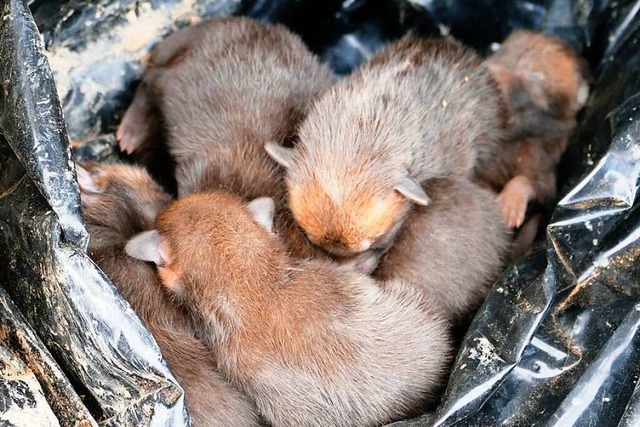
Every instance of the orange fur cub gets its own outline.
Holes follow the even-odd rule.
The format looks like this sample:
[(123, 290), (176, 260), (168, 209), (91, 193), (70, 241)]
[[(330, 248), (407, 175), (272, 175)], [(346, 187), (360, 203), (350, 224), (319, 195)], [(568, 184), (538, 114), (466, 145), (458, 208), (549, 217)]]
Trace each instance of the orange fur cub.
[(153, 268), (145, 263), (127, 256), (124, 245), (133, 234), (152, 229), (156, 215), (169, 204), (171, 199), (151, 178), (145, 170), (138, 167), (125, 165), (88, 164), (77, 168), (83, 211), (90, 237), (89, 254), (96, 264), (104, 271), (145, 324), (156, 340), (168, 365), (185, 391), (187, 405), (192, 423), (195, 427), (226, 426), (256, 427), (261, 424), (255, 408), (243, 394), (222, 379), (215, 369), (215, 361), (212, 351), (206, 347), (203, 341), (195, 337), (195, 330), (190, 318), (184, 310), (173, 303), (157, 279)]
[(438, 311), (428, 305), (417, 290), (399, 281), (377, 282), (367, 276), (328, 261), (294, 260), (287, 255), (285, 248), (273, 232), (274, 201), (269, 198), (260, 198), (247, 203), (234, 196), (223, 193), (203, 193), (188, 196), (175, 202), (158, 216), (154, 230), (139, 234), (127, 242), (127, 252), (135, 258), (154, 262), (163, 269), (162, 278), (166, 287), (185, 303), (208, 343), (215, 351), (220, 372), (254, 401), (265, 419), (275, 427), (379, 426), (412, 414), (434, 397), (433, 392), (442, 379), (451, 348), (445, 324)]
[(430, 204), (430, 196), (421, 186), (429, 180), (450, 177), (470, 177), (475, 163), (497, 143), (504, 120), (504, 108), (497, 86), (477, 55), (455, 42), (406, 37), (389, 45), (357, 70), (320, 94), (299, 126), (297, 143), (293, 149), (276, 144), (266, 144), (266, 151), (286, 170), (289, 205), (296, 221), (316, 245), (337, 256), (349, 256), (371, 249), (383, 251), (389, 247), (412, 206), (426, 206)]
[(528, 205), (533, 201), (545, 208), (552, 207), (556, 197), (556, 169), (561, 157), (568, 145), (568, 139), (575, 127), (577, 114), (587, 101), (589, 91), (588, 72), (582, 61), (572, 49), (560, 40), (548, 35), (521, 30), (512, 33), (497, 51), (486, 60), (485, 64), (498, 83), (507, 106), (508, 118), (504, 140), (491, 155), (478, 164), (475, 171), (479, 181), (499, 193), (499, 201), (504, 218), (509, 227), (518, 228), (523, 224)]

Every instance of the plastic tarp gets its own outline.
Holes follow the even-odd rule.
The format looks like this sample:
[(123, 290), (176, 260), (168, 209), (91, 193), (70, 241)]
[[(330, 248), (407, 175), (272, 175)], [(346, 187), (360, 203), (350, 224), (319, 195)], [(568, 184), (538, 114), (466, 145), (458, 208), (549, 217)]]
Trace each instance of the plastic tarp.
[(0, 425), (33, 425), (34, 415), (55, 425), (188, 425), (182, 391), (163, 361), (155, 343), (128, 305), (84, 253), (88, 237), (82, 223), (70, 147), (77, 158), (109, 161), (117, 157), (113, 132), (131, 97), (147, 51), (167, 33), (211, 15), (240, 14), (287, 25), (340, 74), (346, 74), (387, 42), (410, 31), (429, 36), (451, 34), (485, 54), (517, 27), (537, 29), (563, 37), (589, 59), (596, 83), (580, 119), (577, 132), (558, 172), (563, 194), (547, 230), (547, 248), (508, 268), (493, 288), (464, 339), (441, 404), (435, 412), (394, 426), (523, 426), (632, 426), (640, 424), (640, 333), (640, 211), (636, 202), (640, 159), (640, 1), (570, 0), (344, 0), (265, 0), (35, 1), (1, 0), (0, 7), (0, 286), (7, 292), (0, 291)]

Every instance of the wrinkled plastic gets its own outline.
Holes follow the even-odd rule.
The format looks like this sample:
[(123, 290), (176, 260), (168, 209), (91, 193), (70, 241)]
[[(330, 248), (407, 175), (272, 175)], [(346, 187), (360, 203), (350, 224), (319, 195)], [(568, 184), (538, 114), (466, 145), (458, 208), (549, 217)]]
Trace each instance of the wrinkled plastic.
[(0, 343), (0, 396), (0, 412), (3, 416), (2, 420), (3, 424), (8, 423), (12, 426), (23, 427), (34, 425), (47, 426), (59, 426), (55, 416), (46, 402), (39, 384), (31, 370), (2, 343)]
[[(88, 0), (54, 1), (36, 0), (31, 6), (42, 37), (68, 127), (66, 131), (40, 45), (23, 3), (5, 0), (0, 13), (11, 18), (0, 21), (0, 58), (12, 58), (0, 63), (0, 131), (5, 137), (0, 144), (0, 282), (54, 357), (46, 366), (59, 364), (94, 419), (112, 425), (183, 425), (187, 423), (180, 389), (161, 359), (156, 345), (126, 304), (83, 253), (87, 238), (78, 213), (78, 194), (69, 160), (67, 133), (77, 158), (110, 160), (117, 157), (113, 132), (127, 105), (149, 49), (166, 34), (203, 16), (234, 13), (288, 25), (340, 74), (346, 74), (389, 41), (410, 31), (429, 36), (453, 35), (486, 54), (515, 28), (537, 28), (565, 39), (588, 58), (596, 81), (572, 144), (561, 165), (558, 175), (564, 191), (547, 231), (547, 248), (509, 268), (495, 285), (463, 341), (441, 404), (435, 412), (393, 426), (640, 426), (640, 335), (639, 264), (640, 215), (636, 198), (640, 168), (640, 74), (640, 1), (614, 2), (603, 0), (326, 0), (183, 0)], [(52, 395), (33, 367), (47, 402), (56, 415), (56, 396), (64, 395), (78, 406), (78, 401), (65, 385)], [(8, 348), (31, 368), (21, 344), (10, 340)], [(16, 321), (8, 324), (11, 331), (29, 327)], [(0, 331), (12, 319), (11, 315), (0, 318)]]
[[(48, 421), (47, 425), (75, 425), (79, 427), (97, 427), (97, 424), (55, 361), (10, 299), (4, 289), (0, 288), (0, 359), (2, 367), (0, 371), (0, 417), (16, 426), (45, 425), (44, 420)], [(24, 419), (24, 409), (34, 414)], [(21, 410), (11, 413), (11, 405)]]
[[(591, 41), (587, 53), (597, 74), (592, 96), (580, 121), (574, 143), (560, 169), (566, 188), (547, 229), (547, 250), (521, 262), (507, 271), (497, 283), (472, 324), (458, 355), (442, 404), (436, 414), (396, 425), (405, 427), (422, 425), (603, 426), (640, 426), (640, 401), (637, 383), (640, 376), (640, 290), (638, 285), (640, 245), (640, 219), (636, 198), (640, 173), (640, 75), (632, 71), (640, 68), (640, 53), (637, 45), (640, 38), (640, 2), (629, 2), (623, 5), (613, 3), (599, 13), (603, 20), (593, 25), (584, 40)], [(607, 55), (597, 61), (597, 50)]]
[[(177, 426), (186, 424), (186, 412), (182, 390), (162, 359), (158, 347), (136, 316), (104, 275), (84, 253), (88, 237), (80, 215), (79, 196), (62, 112), (36, 27), (25, 4), (18, 0), (0, 1), (0, 81), (2, 85), (0, 104), (0, 233), (0, 282), (29, 323), (38, 333), (55, 359), (84, 396), (84, 405), (89, 407), (97, 421), (105, 425), (145, 425), (158, 418)], [(47, 408), (38, 398), (43, 393), (33, 387), (39, 383), (30, 377), (29, 392), (34, 403), (36, 408)], [(33, 369), (27, 356), (20, 364), (12, 357), (11, 367), (15, 372), (26, 373), (25, 364)], [(76, 418), (81, 420), (87, 416), (81, 411)], [(3, 408), (10, 412), (15, 404)], [(39, 386), (47, 386), (43, 377)], [(53, 398), (48, 405), (56, 405)]]

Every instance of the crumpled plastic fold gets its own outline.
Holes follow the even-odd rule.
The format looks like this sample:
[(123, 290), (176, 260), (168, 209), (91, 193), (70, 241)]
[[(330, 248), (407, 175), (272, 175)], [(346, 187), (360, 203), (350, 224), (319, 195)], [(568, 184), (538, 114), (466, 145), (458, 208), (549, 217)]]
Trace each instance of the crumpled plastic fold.
[[(69, 146), (75, 158), (109, 161), (118, 158), (113, 133), (130, 100), (150, 47), (171, 31), (210, 16), (235, 13), (289, 26), (340, 75), (349, 73), (384, 44), (410, 31), (427, 36), (454, 36), (486, 55), (515, 28), (537, 29), (561, 37), (586, 56), (593, 72), (594, 85), (571, 145), (560, 166), (561, 197), (546, 232), (547, 248), (511, 265), (494, 286), (463, 341), (439, 407), (433, 412), (393, 426), (632, 426), (640, 424), (640, 286), (640, 204), (636, 200), (640, 170), (640, 73), (640, 1), (574, 0), (325, 0), (99, 0), (35, 1), (30, 4), (16, 0), (0, 0), (0, 210), (0, 285), (0, 306), (10, 308), (0, 319), (1, 351), (25, 377), (28, 391), (66, 426), (73, 417), (60, 418), (59, 401), (65, 398), (89, 425), (188, 425), (182, 390), (165, 365), (152, 338), (106, 278), (83, 253), (88, 239), (82, 223)], [(8, 387), (8, 369), (0, 369), (0, 416), (15, 405), (16, 387)], [(53, 390), (49, 385), (53, 378), (63, 378)], [(30, 338), (24, 342), (16, 338), (20, 333)], [(33, 363), (30, 348), (38, 349)]]
[[(0, 284), (37, 334), (83, 400), (81, 405), (69, 389), (67, 400), (80, 408), (75, 417), (58, 413), (56, 418), (65, 425), (74, 425), (78, 420), (92, 426), (97, 421), (104, 425), (151, 425), (161, 419), (171, 425), (187, 425), (187, 415), (182, 390), (162, 359), (158, 347), (135, 314), (104, 275), (85, 254), (88, 238), (81, 216), (78, 190), (62, 111), (36, 26), (25, 3), (18, 0), (0, 1), (0, 94)], [(5, 387), (0, 394), (0, 399), (9, 404), (0, 408), (0, 418), (17, 425), (35, 425), (25, 421), (27, 412), (37, 409), (43, 420), (49, 420), (53, 414), (46, 408), (56, 408), (63, 390), (59, 388), (55, 395), (47, 392), (48, 406), (39, 387), (46, 389), (52, 379), (39, 371), (44, 365), (33, 363), (27, 353), (19, 360), (15, 353), (20, 347), (12, 345), (13, 353), (6, 347), (8, 334), (23, 334), (25, 327), (17, 316), (10, 319), (22, 332), (10, 324), (2, 329), (4, 354), (10, 362), (0, 376)], [(25, 381), (9, 382), (12, 375), (21, 375)], [(16, 397), (30, 395), (27, 401)]]

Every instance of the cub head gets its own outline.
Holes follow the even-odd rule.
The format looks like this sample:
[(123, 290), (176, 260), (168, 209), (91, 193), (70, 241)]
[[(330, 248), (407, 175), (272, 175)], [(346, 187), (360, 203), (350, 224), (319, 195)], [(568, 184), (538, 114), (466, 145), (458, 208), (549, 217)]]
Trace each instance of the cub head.
[(276, 144), (267, 144), (266, 149), (272, 158), (287, 170), (287, 183), (289, 207), (296, 221), (312, 243), (337, 256), (351, 256), (372, 249), (388, 247), (399, 229), (412, 204), (427, 205), (431, 202), (422, 187), (405, 172), (383, 179), (365, 178), (368, 174), (360, 170), (348, 171), (342, 174), (318, 174), (297, 168), (298, 155), (294, 149), (286, 148)]
[(156, 264), (161, 282), (174, 294), (184, 295), (186, 291), (205, 292), (209, 286), (240, 281), (252, 275), (257, 276), (269, 270), (273, 257), (279, 253), (279, 247), (272, 235), (274, 204), (271, 198), (261, 198), (245, 203), (236, 197), (225, 193), (202, 193), (188, 196), (174, 202), (157, 217), (155, 229), (138, 234), (128, 241), (125, 250), (130, 257)]
[(76, 170), (84, 217), (89, 224), (108, 226), (130, 235), (142, 229), (147, 229), (151, 227), (158, 213), (170, 203), (171, 198), (153, 179), (145, 169), (137, 166), (122, 164), (87, 163), (81, 166), (76, 164)]
[(509, 105), (518, 113), (524, 114), (536, 109), (547, 113), (550, 117), (567, 120), (573, 119), (586, 103), (589, 93), (589, 84), (591, 77), (585, 61), (579, 57), (573, 49), (561, 40), (548, 35), (519, 30), (509, 36), (495, 55), (487, 61), (487, 65), (500, 85)]

